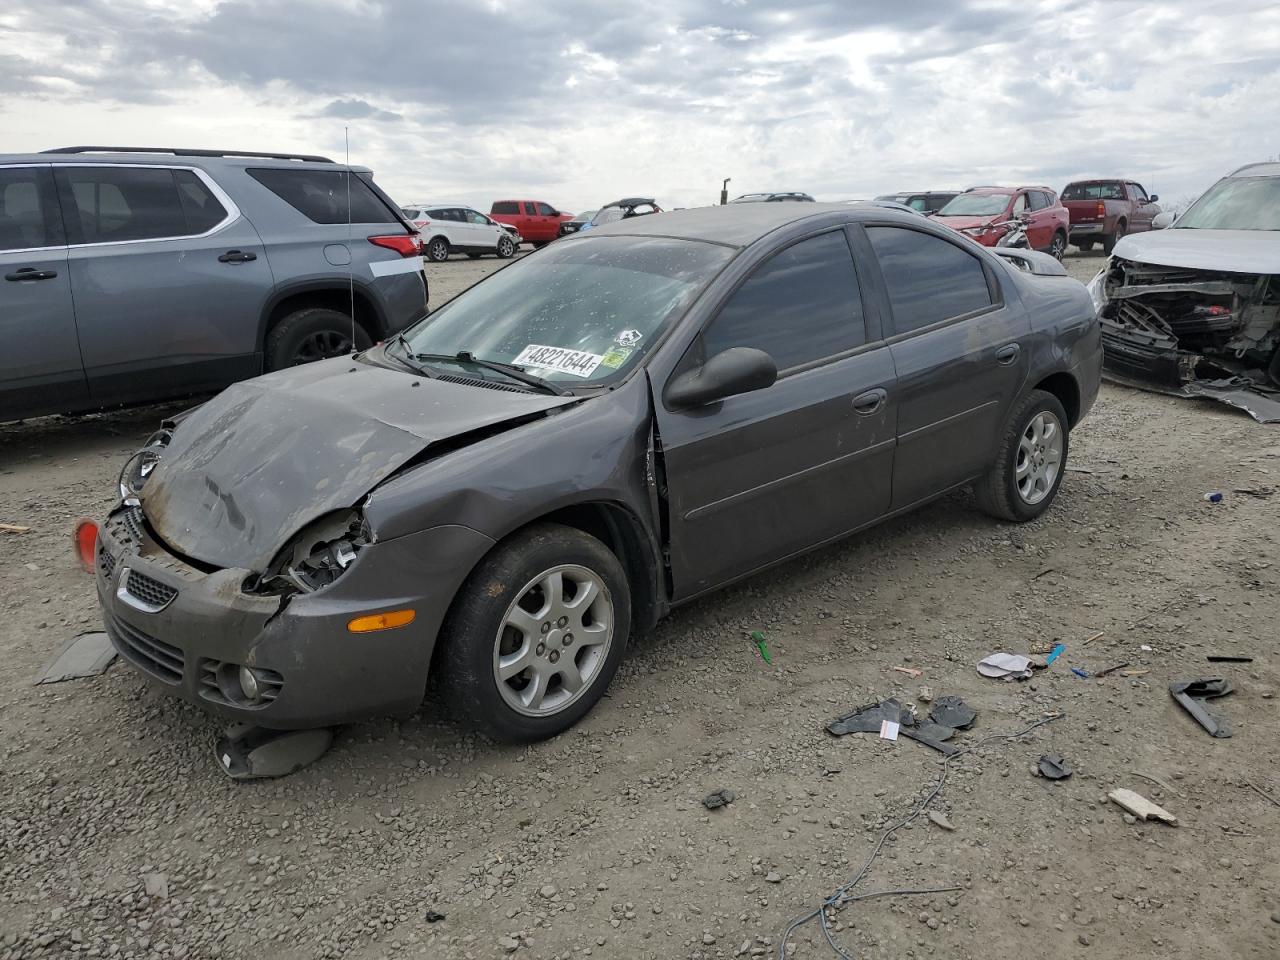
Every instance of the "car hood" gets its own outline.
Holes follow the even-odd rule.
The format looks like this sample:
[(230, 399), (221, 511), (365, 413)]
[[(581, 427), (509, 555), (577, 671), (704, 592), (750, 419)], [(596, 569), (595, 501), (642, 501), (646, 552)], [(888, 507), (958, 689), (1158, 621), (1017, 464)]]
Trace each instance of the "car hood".
[(930, 219), (957, 230), (967, 229), (982, 226), (988, 226), (996, 220), (996, 216), (944, 216), (936, 215)]
[(428, 379), (345, 357), (289, 369), (231, 386), (183, 419), (142, 491), (142, 506), (150, 526), (172, 550), (208, 564), (261, 571), (287, 541), (307, 524), (329, 512), (354, 506), (372, 489), (434, 444), (523, 422), (581, 398), (517, 392)]
[(1172, 227), (1168, 229), (1129, 235), (1122, 238), (1114, 247), (1114, 255), (1126, 260), (1171, 267), (1257, 274), (1280, 274), (1280, 231), (1230, 230), (1205, 230)]

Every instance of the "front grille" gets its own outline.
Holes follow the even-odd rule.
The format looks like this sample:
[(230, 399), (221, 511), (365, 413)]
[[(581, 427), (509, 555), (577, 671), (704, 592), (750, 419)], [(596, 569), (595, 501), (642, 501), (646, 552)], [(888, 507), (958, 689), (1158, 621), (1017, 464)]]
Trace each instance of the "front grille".
[(134, 541), (140, 543), (143, 539), (143, 513), (141, 507), (133, 506), (124, 510), (121, 515), (123, 521)]
[(124, 588), (127, 593), (149, 610), (154, 612), (164, 608), (177, 596), (178, 590), (141, 573), (134, 569), (130, 569), (125, 576)]
[(104, 624), (111, 639), (121, 655), (139, 669), (167, 683), (176, 684), (181, 681), (184, 669), (184, 655), (182, 650), (148, 635), (122, 620), (105, 614)]
[(109, 580), (113, 573), (116, 565), (116, 559), (99, 544), (97, 561), (100, 572), (104, 578)]
[[(283, 678), (277, 671), (255, 668), (261, 689), (260, 702), (249, 703), (235, 693), (239, 688), (237, 677), (239, 666), (203, 658), (199, 663), (199, 693), (202, 698), (220, 704), (227, 704), (249, 709), (261, 709), (273, 703), (277, 698), (283, 685)], [(224, 685), (232, 691), (233, 696), (229, 698), (224, 691)], [(223, 683), (218, 682), (220, 673), (224, 674)]]

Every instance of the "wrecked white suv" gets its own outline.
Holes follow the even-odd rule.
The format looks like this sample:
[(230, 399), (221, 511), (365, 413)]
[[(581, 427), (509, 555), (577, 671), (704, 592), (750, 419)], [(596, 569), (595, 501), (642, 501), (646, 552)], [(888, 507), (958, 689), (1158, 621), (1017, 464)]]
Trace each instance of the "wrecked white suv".
[(1169, 228), (1123, 237), (1106, 266), (1089, 286), (1100, 315), (1105, 356), (1104, 376), (1117, 382), (1180, 396), (1210, 398), (1241, 408), (1263, 423), (1280, 422), (1280, 163), (1260, 163), (1242, 167), (1217, 182)]

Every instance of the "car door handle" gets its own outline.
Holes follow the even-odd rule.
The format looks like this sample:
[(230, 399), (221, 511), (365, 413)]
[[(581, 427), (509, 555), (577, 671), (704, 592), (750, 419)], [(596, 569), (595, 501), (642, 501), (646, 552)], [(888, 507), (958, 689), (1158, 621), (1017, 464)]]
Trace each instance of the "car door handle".
[(26, 268), (21, 268), (4, 276), (7, 281), (32, 281), (52, 279), (57, 277), (57, 272), (52, 270), (38, 270), (28, 267)]
[(881, 387), (856, 396), (852, 402), (853, 408), (859, 415), (869, 415), (878, 411), (887, 399), (887, 392)]
[(239, 250), (230, 250), (218, 257), (219, 262), (228, 263), (241, 263), (257, 260), (256, 254), (251, 252), (243, 252)]
[(1011, 365), (1017, 360), (1020, 354), (1020, 345), (1016, 343), (1006, 345), (998, 350), (995, 355), (997, 362), (1001, 365)]

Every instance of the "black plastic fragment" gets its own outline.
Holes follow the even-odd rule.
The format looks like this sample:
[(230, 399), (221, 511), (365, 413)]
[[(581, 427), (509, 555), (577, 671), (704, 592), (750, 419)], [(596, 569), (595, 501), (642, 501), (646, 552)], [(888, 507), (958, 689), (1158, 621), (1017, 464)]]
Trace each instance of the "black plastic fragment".
[(837, 736), (853, 733), (878, 733), (884, 720), (896, 722), (903, 726), (914, 724), (914, 717), (910, 710), (901, 706), (895, 698), (876, 703), (872, 703), (864, 705), (828, 724), (826, 729), (830, 733)]
[(736, 795), (735, 791), (726, 788), (722, 788), (707, 795), (702, 801), (704, 806), (708, 809), (715, 809), (730, 804), (736, 799)]
[(423, 919), (429, 924), (433, 924), (446, 919), (446, 915), (430, 909), (425, 912)]
[(1206, 655), (1206, 661), (1214, 663), (1252, 663), (1255, 659), (1250, 656), (1222, 655)]
[(933, 702), (929, 716), (932, 721), (941, 726), (957, 729), (966, 729), (971, 726), (977, 716), (977, 712), (959, 697), (949, 695), (938, 698)]
[(1218, 738), (1226, 738), (1232, 736), (1232, 731), (1226, 722), (1218, 719), (1208, 712), (1203, 702), (1233, 693), (1233, 688), (1227, 680), (1220, 678), (1197, 678), (1190, 680), (1169, 683), (1169, 691), (1176, 701), (1212, 736)]
[[(944, 742), (954, 736), (957, 727), (968, 727), (976, 717), (976, 712), (957, 697), (943, 697), (936, 700), (928, 720), (919, 723), (910, 708), (903, 706), (895, 699), (863, 705), (827, 725), (827, 732), (837, 736), (852, 733), (879, 733), (883, 721), (887, 720), (899, 723), (899, 735), (923, 744), (946, 755), (956, 754), (959, 749)], [(953, 723), (940, 722), (939, 712), (944, 716)]]
[(1060, 780), (1071, 776), (1074, 771), (1063, 757), (1057, 754), (1046, 754), (1039, 759), (1039, 771), (1041, 775), (1051, 780)]

